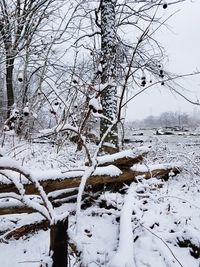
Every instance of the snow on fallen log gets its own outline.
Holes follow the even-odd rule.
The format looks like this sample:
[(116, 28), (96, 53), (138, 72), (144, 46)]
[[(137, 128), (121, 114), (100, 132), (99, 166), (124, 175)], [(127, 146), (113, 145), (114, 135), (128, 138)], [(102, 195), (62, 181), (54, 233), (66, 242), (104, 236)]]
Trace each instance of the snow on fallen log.
[[(95, 171), (94, 176), (105, 175), (110, 175), (115, 176), (119, 175), (119, 171), (116, 167), (120, 168), (123, 172), (124, 169), (129, 169), (132, 165), (142, 161), (144, 156), (149, 152), (149, 148), (145, 147), (141, 147), (131, 150), (127, 150), (110, 155), (102, 156), (97, 158), (98, 163), (98, 167)], [(2, 157), (0, 160), (0, 170), (4, 170), (8, 171), (9, 170), (23, 174), (25, 171), (25, 175), (29, 175), (31, 171), (31, 173), (38, 181), (59, 180), (75, 178), (82, 176), (87, 167), (83, 167), (78, 171), (74, 171), (62, 172), (58, 169), (43, 170), (30, 170), (25, 167), (21, 168), (20, 163), (10, 158), (6, 157)], [(0, 178), (0, 184), (6, 184), (5, 179), (2, 175)], [(28, 183), (26, 178), (24, 180), (21, 176), (21, 180), (24, 184)], [(108, 168), (102, 168), (106, 166)], [(9, 181), (6, 182), (9, 183)]]
[[(44, 189), (46, 193), (48, 193), (57, 190), (68, 188), (78, 187), (80, 184), (82, 175), (84, 174), (84, 171), (73, 171), (64, 173), (59, 170), (49, 170), (45, 171), (36, 171), (32, 172), (32, 176), (39, 182)], [(112, 165), (104, 167), (97, 167), (92, 176), (88, 179), (87, 184), (93, 185), (97, 184), (101, 184), (113, 182), (122, 174), (121, 170), (115, 166)], [(13, 183), (5, 184), (3, 179), (0, 183), (0, 193), (7, 192), (17, 192), (17, 191)], [(37, 194), (37, 190), (33, 184), (23, 180), (23, 184), (26, 190), (26, 194)], [(16, 171), (16, 168), (13, 170)]]
[[(16, 175), (16, 171), (21, 174), (20, 180), (25, 186), (27, 194), (35, 194), (36, 192), (34, 186), (27, 181), (28, 180), (23, 177), (23, 173), (25, 169), (25, 176), (30, 174), (41, 183), (47, 194), (49, 192), (66, 188), (78, 187), (80, 183), (80, 179), (83, 175), (86, 167), (79, 171), (62, 172), (59, 170), (33, 170), (31, 171), (20, 167), (19, 163), (9, 158), (2, 157), (0, 160), (0, 172), (13, 172), (12, 175)], [(88, 179), (87, 183), (92, 185), (97, 184), (109, 183), (116, 182), (114, 178), (122, 175), (120, 170), (128, 169), (134, 164), (139, 162), (144, 158), (142, 157), (148, 153), (149, 149), (145, 147), (141, 147), (136, 149), (124, 151), (111, 155), (103, 156), (98, 158), (98, 166), (92, 176)], [(15, 186), (10, 183), (8, 179), (7, 182), (4, 176), (0, 176), (0, 192), (16, 192)], [(9, 176), (12, 174), (9, 173), (5, 173)], [(123, 176), (122, 179), (123, 182)]]
[(29, 170), (30, 169), (21, 166), (20, 163), (15, 160), (13, 160), (13, 159), (9, 157), (3, 157), (5, 156), (1, 157), (0, 158), (0, 170), (10, 170), (23, 174), (25, 174), (25, 176), (29, 176), (30, 175)]
[[(180, 172), (181, 166), (180, 164), (159, 164), (155, 165), (149, 165), (148, 167), (144, 165), (139, 165), (132, 167), (128, 170), (121, 172), (116, 166), (98, 167), (97, 169), (91, 177), (89, 177), (86, 184), (89, 185), (113, 184), (134, 181), (137, 176), (143, 176), (146, 180), (152, 177), (165, 178), (175, 175)], [(54, 191), (59, 190), (70, 188), (76, 188), (80, 185), (82, 174), (83, 176), (84, 171), (74, 171), (63, 173), (59, 171), (51, 171), (41, 171), (39, 175), (39, 173), (35, 172), (35, 178), (37, 178), (41, 185), (44, 189), (46, 193)], [(6, 184), (2, 182), (0, 184), (0, 193), (7, 192), (18, 192), (13, 184)], [(34, 185), (29, 183), (30, 184), (23, 184), (26, 190), (26, 194), (38, 194), (37, 190), (36, 190)]]
[(169, 163), (144, 165), (145, 164), (137, 164), (131, 167), (130, 170), (133, 172), (134, 176), (142, 176), (146, 179), (148, 179), (152, 177), (164, 178), (168, 178), (169, 176), (173, 176), (179, 173), (182, 168), (182, 164), (179, 162), (175, 163)]
[(5, 242), (13, 238), (18, 240), (18, 239), (31, 233), (32, 234), (42, 229), (43, 230), (48, 230), (50, 225), (48, 220), (43, 219), (43, 220), (36, 222), (28, 224), (23, 225), (18, 227), (11, 230), (6, 231), (4, 234), (0, 235), (0, 242)]
[(133, 240), (132, 225), (131, 221), (133, 209), (133, 200), (135, 197), (133, 183), (129, 188), (124, 200), (124, 204), (121, 211), (120, 220), (120, 224), (119, 241), (118, 248), (116, 253), (109, 264), (109, 267), (133, 267), (135, 266), (134, 261), (133, 254), (134, 256)]
[(147, 147), (138, 147), (138, 148), (122, 151), (111, 155), (107, 155), (103, 156), (97, 158), (98, 164), (98, 166), (106, 166), (112, 164), (118, 167), (123, 170), (128, 169), (134, 164), (141, 162), (143, 159), (143, 157), (151, 150)]

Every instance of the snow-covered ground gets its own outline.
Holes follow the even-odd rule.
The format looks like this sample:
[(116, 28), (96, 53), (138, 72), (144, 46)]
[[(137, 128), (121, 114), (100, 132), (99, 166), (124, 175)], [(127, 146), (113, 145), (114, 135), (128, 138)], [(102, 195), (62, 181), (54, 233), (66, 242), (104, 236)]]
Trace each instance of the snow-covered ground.
[[(188, 267), (200, 267), (200, 261), (200, 155), (199, 151), (200, 137), (196, 136), (156, 136), (147, 132), (142, 136), (131, 136), (131, 141), (142, 140), (144, 142), (134, 142), (126, 146), (130, 147), (145, 145), (151, 146), (150, 151), (144, 162), (148, 168), (152, 164), (159, 164), (177, 162), (181, 162), (183, 166), (181, 173), (175, 176), (171, 175), (168, 181), (163, 181), (153, 178), (146, 180), (139, 176), (137, 180), (129, 186), (124, 185), (123, 193), (104, 191), (96, 200), (93, 205), (86, 209), (82, 209), (79, 215), (79, 223), (77, 231), (77, 218), (74, 212), (76, 208), (76, 203), (64, 204), (54, 210), (59, 214), (69, 211), (70, 261), (71, 266), (83, 266), (94, 267), (98, 266), (117, 267), (176, 267), (181, 266)], [(4, 231), (9, 231), (20, 226), (42, 220), (42, 216), (36, 213), (32, 214), (17, 214), (0, 216), (0, 231), (2, 236), (0, 244), (0, 266), (9, 267), (29, 266), (34, 267), (45, 266), (45, 259), (49, 249), (49, 230), (45, 231), (41, 230), (18, 239), (3, 240)], [(32, 142), (19, 141), (16, 137), (9, 136), (4, 141), (2, 153), (13, 158), (25, 167), (45, 170), (58, 169), (63, 170), (83, 168), (81, 152), (76, 153), (76, 147), (71, 143), (66, 143), (61, 147), (47, 143), (40, 144)]]

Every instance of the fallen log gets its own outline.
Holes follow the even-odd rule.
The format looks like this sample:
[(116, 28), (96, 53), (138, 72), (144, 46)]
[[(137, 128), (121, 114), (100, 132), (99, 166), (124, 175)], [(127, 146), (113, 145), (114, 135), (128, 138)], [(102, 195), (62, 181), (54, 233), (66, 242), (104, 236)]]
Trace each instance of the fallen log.
[[(163, 168), (159, 167), (160, 168), (145, 171), (139, 170), (132, 168), (121, 173), (118, 168), (118, 172), (109, 174), (109, 169), (106, 175), (105, 171), (101, 175), (101, 168), (95, 174), (88, 178), (86, 185), (99, 185), (103, 184), (116, 183), (132, 181), (134, 180), (136, 176), (143, 176), (147, 179), (153, 177), (160, 177), (158, 178), (168, 177), (169, 173), (172, 172), (175, 174), (179, 173), (179, 167), (169, 165), (167, 168)], [(68, 173), (67, 177), (64, 176), (60, 178), (55, 179), (39, 180), (40, 183), (46, 193), (54, 191), (68, 188), (72, 188), (79, 187), (81, 180), (82, 175), (74, 177), (68, 177), (72, 173)], [(11, 192), (18, 192), (13, 184), (0, 184), (0, 193)], [(24, 184), (25, 189), (27, 194), (38, 194), (37, 190), (33, 184)]]
[[(119, 176), (120, 172), (128, 169), (135, 164), (141, 162), (143, 158), (149, 151), (149, 149), (145, 147), (141, 147), (132, 150), (128, 150), (120, 152), (110, 155), (103, 156), (97, 158), (98, 166), (92, 177), (88, 180), (87, 184), (92, 184), (90, 185), (99, 184), (110, 183), (114, 182), (114, 178)], [(46, 193), (57, 190), (68, 188), (78, 187), (80, 183), (80, 179), (84, 173), (84, 169), (77, 171), (71, 171), (63, 173), (59, 170), (45, 170), (34, 171), (33, 175), (34, 175), (36, 180), (38, 180), (43, 187)], [(5, 184), (5, 178), (0, 184), (0, 193), (7, 192), (13, 192), (17, 193), (17, 189), (16, 189), (14, 184), (10, 183)], [(29, 183), (26, 178), (21, 180), (26, 190), (26, 194), (38, 194), (33, 184)], [(18, 172), (23, 175), (19, 167), (19, 172), (17, 168), (16, 162), (14, 162), (14, 167), (8, 165), (4, 166), (5, 162), (7, 164), (8, 161), (3, 161), (2, 167), (0, 163), (0, 170), (7, 171), (5, 170), (10, 170), (14, 173)]]
[[(35, 175), (40, 184), (43, 188), (46, 193), (52, 192), (52, 191), (64, 189), (69, 188), (74, 188), (79, 187), (84, 171), (72, 171), (64, 173), (60, 171), (53, 171), (53, 170), (48, 173), (47, 171), (42, 171)], [(97, 168), (91, 177), (88, 178), (87, 183), (91, 185), (111, 183), (115, 181), (119, 177), (122, 172), (116, 167), (111, 165), (106, 167), (97, 167)], [(14, 184), (10, 183), (9, 184), (1, 183), (0, 186), (0, 193), (13, 192), (18, 193), (17, 189), (16, 189)], [(22, 183), (26, 191), (26, 194), (39, 194), (33, 183), (24, 183), (22, 180)]]
[[(161, 179), (168, 179), (172, 174), (172, 176), (180, 173), (180, 164), (176, 166), (175, 164), (160, 164), (153, 166), (149, 166), (149, 170), (145, 165), (140, 165), (130, 168), (132, 169), (127, 170), (120, 174), (120, 173), (113, 176), (103, 174), (101, 175), (95, 175), (88, 178), (86, 185), (96, 186), (97, 185), (110, 185), (114, 187), (118, 184), (123, 183), (128, 183), (136, 180), (136, 177), (141, 176), (147, 179), (154, 177)], [(40, 182), (46, 192), (50, 192), (62, 189), (78, 187), (81, 181), (81, 175), (80, 177), (76, 177), (59, 180), (48, 180)], [(23, 206), (6, 207), (1, 203), (0, 206), (0, 215), (10, 214), (13, 213), (32, 212), (32, 210)], [(33, 184), (29, 184), (24, 186), (28, 192), (32, 194), (38, 194)], [(4, 185), (3, 190), (0, 186), (0, 192), (9, 192), (14, 187), (9, 185)], [(61, 190), (60, 196), (63, 197), (70, 196), (70, 192), (78, 193), (76, 189), (73, 190), (68, 193), (63, 193)], [(51, 200), (58, 198), (59, 200), (59, 194), (56, 195), (53, 199), (51, 194)]]
[(12, 205), (14, 206), (6, 207), (0, 207), (0, 215), (18, 214), (25, 213), (29, 213), (27, 214), (32, 213), (36, 211), (26, 206), (22, 205)]
[(142, 176), (146, 179), (148, 179), (152, 177), (162, 178), (166, 180), (170, 177), (168, 176), (174, 176), (178, 174), (182, 168), (180, 163), (174, 163), (168, 164), (170, 163), (166, 163), (162, 164), (150, 165), (139, 164), (131, 167), (130, 169), (132, 172), (134, 176)]
[(141, 162), (148, 153), (149, 152), (149, 148), (145, 147), (139, 147), (132, 150), (127, 150), (119, 152), (114, 154), (102, 156), (97, 158), (98, 164), (98, 166), (107, 166), (111, 164), (117, 167), (123, 171), (128, 169), (133, 166), (133, 165), (138, 163)]
[(13, 238), (17, 240), (22, 237), (27, 235), (32, 234), (39, 231), (40, 230), (48, 230), (50, 226), (49, 221), (44, 219), (38, 222), (33, 223), (21, 226), (12, 230), (8, 229), (8, 233), (6, 235), (6, 230), (4, 233), (1, 233), (1, 235), (3, 234), (3, 237), (2, 239), (0, 236), (0, 242), (5, 242), (10, 239)]

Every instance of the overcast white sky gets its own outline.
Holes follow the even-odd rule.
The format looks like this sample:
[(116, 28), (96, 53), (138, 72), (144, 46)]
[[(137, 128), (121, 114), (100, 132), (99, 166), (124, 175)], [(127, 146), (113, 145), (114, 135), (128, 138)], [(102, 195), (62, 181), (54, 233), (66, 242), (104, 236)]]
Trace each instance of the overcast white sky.
[[(200, 0), (196, 0), (192, 1), (188, 0), (186, 2), (176, 6), (175, 10), (180, 10), (177, 14), (168, 21), (168, 25), (170, 25), (171, 30), (163, 30), (159, 34), (159, 38), (166, 50), (167, 54), (169, 57), (169, 62), (167, 69), (177, 74), (190, 73), (198, 69), (200, 72)], [(128, 107), (127, 114), (127, 121), (131, 120), (142, 119), (150, 115), (158, 115), (163, 112), (168, 111), (193, 112), (194, 106), (178, 96), (174, 96), (162, 86), (160, 89), (153, 88), (139, 96), (132, 101)], [(184, 81), (184, 87), (193, 92), (190, 93), (186, 93), (188, 97), (195, 101), (198, 97), (200, 100), (200, 75), (195, 78), (190, 78)], [(166, 12), (171, 13), (171, 6), (169, 6)], [(200, 110), (200, 106), (196, 108)]]

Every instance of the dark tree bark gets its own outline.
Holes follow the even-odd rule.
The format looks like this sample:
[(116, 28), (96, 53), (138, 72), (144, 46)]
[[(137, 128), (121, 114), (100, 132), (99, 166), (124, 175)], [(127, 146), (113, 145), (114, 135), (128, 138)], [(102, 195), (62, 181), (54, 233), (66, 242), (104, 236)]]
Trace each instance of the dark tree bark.
[(52, 267), (67, 267), (68, 265), (68, 236), (67, 232), (68, 228), (68, 216), (67, 218), (61, 221), (56, 222), (54, 225), (51, 225), (50, 230), (50, 250), (53, 255), (52, 256), (53, 263)]
[[(101, 62), (102, 68), (101, 83), (104, 84), (108, 84), (108, 85), (101, 95), (101, 102), (103, 110), (103, 115), (107, 117), (111, 120), (116, 117), (117, 113), (117, 88), (114, 84), (116, 80), (116, 33), (115, 18), (115, 14), (116, 0), (102, 0), (100, 8), (101, 14)], [(105, 140), (105, 142), (111, 143), (118, 147), (118, 139), (117, 126), (114, 126), (112, 130), (108, 135)], [(100, 128), (100, 132), (101, 138), (110, 125), (109, 120), (101, 119)]]
[[(4, 112), (5, 108), (4, 96), (3, 81), (3, 80), (0, 76), (0, 128), (2, 127), (3, 123), (6, 118), (5, 111)], [(0, 70), (1, 72), (1, 68)]]
[(5, 69), (6, 77), (6, 84), (7, 104), (7, 118), (9, 118), (10, 114), (10, 110), (14, 103), (14, 98), (13, 81), (13, 77), (14, 63), (16, 54), (14, 53), (13, 48), (11, 32), (11, 27), (7, 12), (4, 16), (4, 17), (0, 19), (0, 33), (3, 40), (4, 47), (5, 53), (5, 61), (6, 67), (5, 65), (6, 71)]
[(11, 108), (13, 106), (14, 102), (14, 98), (13, 81), (13, 76), (14, 62), (14, 58), (7, 58), (6, 61), (6, 84), (7, 100), (7, 117), (9, 117)]

